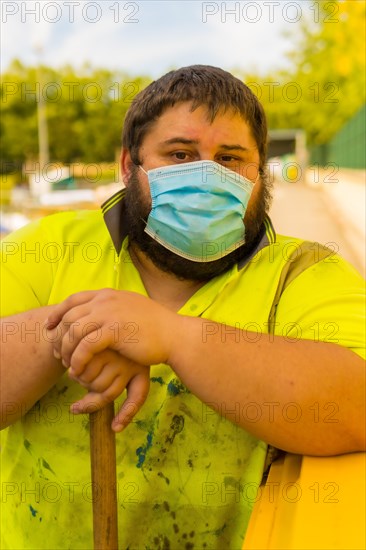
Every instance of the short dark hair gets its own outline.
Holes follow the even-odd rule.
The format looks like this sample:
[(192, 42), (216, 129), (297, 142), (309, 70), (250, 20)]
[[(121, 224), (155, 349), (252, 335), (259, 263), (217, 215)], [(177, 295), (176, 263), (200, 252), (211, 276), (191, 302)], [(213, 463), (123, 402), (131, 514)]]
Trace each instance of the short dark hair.
[(143, 90), (136, 95), (125, 117), (122, 139), (123, 147), (129, 150), (132, 159), (135, 164), (139, 164), (139, 149), (148, 130), (161, 115), (166, 108), (174, 106), (178, 102), (192, 101), (192, 111), (201, 106), (206, 106), (212, 122), (219, 111), (224, 112), (229, 109), (240, 114), (250, 127), (257, 146), (260, 158), (260, 171), (262, 172), (266, 161), (267, 147), (267, 126), (266, 117), (262, 106), (257, 98), (249, 88), (240, 80), (228, 72), (216, 67), (201, 65), (193, 65), (171, 71), (151, 83)]

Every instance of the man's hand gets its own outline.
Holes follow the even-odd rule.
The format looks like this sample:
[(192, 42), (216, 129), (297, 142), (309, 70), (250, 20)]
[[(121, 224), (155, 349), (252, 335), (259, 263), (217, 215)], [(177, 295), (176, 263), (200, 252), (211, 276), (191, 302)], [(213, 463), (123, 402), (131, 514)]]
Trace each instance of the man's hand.
[[(93, 356), (106, 349), (112, 349), (124, 356), (142, 365), (148, 365), (160, 363), (169, 363), (169, 358), (172, 352), (173, 342), (179, 332), (180, 316), (172, 312), (150, 299), (131, 292), (108, 289), (82, 292), (72, 295), (63, 302), (54, 308), (45, 325), (49, 330), (54, 329), (55, 333), (52, 337), (56, 356), (61, 357), (65, 367), (70, 367), (71, 375), (76, 377), (80, 375), (86, 365), (92, 360)], [(59, 332), (61, 337), (56, 338)]]
[(127, 397), (113, 421), (112, 429), (118, 432), (128, 425), (146, 400), (148, 394), (150, 381), (149, 374), (150, 368), (140, 365), (122, 356), (115, 351), (105, 350), (94, 356), (88, 364), (86, 364), (77, 377), (70, 371), (69, 376), (88, 390), (88, 394), (71, 406), (71, 410), (74, 414), (94, 412), (114, 400), (127, 388)]

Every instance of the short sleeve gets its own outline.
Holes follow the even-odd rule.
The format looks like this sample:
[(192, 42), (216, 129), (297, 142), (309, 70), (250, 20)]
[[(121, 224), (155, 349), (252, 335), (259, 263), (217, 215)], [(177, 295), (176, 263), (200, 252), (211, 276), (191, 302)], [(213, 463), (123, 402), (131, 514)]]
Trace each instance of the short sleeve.
[(365, 281), (351, 265), (339, 256), (333, 256), (331, 260), (326, 258), (308, 268), (292, 281), (283, 293), (277, 308), (275, 333), (295, 340), (299, 338), (311, 340), (335, 343), (352, 350), (365, 359)]
[[(52, 285), (54, 265), (54, 256), (46, 230), (41, 220), (31, 223), (5, 237), (1, 242), (0, 315), (4, 317), (42, 306), (47, 304)], [(55, 251), (58, 243), (51, 243)]]

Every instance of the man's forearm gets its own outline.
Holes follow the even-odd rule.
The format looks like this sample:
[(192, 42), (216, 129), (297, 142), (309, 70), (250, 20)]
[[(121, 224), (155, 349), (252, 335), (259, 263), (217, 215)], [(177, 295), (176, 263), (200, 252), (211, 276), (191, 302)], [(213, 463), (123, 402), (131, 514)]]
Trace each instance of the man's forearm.
[(333, 344), (303, 340), (291, 342), (281, 337), (272, 337), (263, 334), (260, 340), (252, 343), (243, 340), (239, 331), (235, 332), (235, 328), (214, 323), (218, 329), (207, 332), (207, 321), (184, 316), (177, 338), (180, 342), (174, 348), (170, 363), (172, 367), (189, 389), (203, 401), (203, 421), (209, 422), (210, 417), (209, 406), (263, 440), (287, 451), (304, 454), (329, 455), (362, 450), (365, 445), (364, 412), (365, 408), (365, 376), (363, 360), (350, 350)]
[[(331, 455), (363, 450), (365, 446), (364, 416), (365, 400), (365, 372), (363, 360), (353, 352), (336, 344), (304, 340), (292, 341), (285, 337), (262, 334), (259, 340), (254, 332), (244, 340), (239, 329), (199, 318), (180, 316), (153, 300), (131, 292), (104, 289), (77, 293), (58, 305), (50, 317), (49, 328), (64, 327), (65, 333), (54, 345), (77, 376), (94, 355), (104, 349), (110, 348), (142, 365), (168, 363), (184, 383), (203, 403), (202, 421), (207, 421), (208, 404), (217, 411), (256, 436), (279, 448), (300, 454)], [(117, 340), (110, 329), (115, 324), (126, 329), (132, 326), (136, 328), (136, 337), (132, 340), (121, 331)], [(70, 337), (66, 327), (75, 319), (83, 319)], [(99, 338), (95, 339), (95, 326), (99, 327)]]
[(54, 358), (53, 353), (52, 342), (44, 328), (44, 322), (54, 306), (46, 306), (1, 319), (1, 356), (0, 365), (1, 419), (0, 428), (2, 429), (13, 423), (30, 409), (36, 401), (50, 389), (65, 371), (60, 361)]

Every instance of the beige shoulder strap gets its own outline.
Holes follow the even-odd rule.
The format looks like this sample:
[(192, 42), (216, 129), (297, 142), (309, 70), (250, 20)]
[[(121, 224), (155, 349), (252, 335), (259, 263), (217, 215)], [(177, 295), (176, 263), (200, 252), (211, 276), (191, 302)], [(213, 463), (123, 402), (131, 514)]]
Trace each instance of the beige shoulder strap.
[(323, 260), (333, 254), (334, 254), (334, 251), (327, 247), (311, 241), (303, 241), (291, 254), (282, 270), (270, 312), (268, 320), (269, 333), (273, 335), (275, 325), (274, 325), (277, 307), (280, 300), (281, 296), (284, 291), (294, 279), (309, 267)]
[[(309, 267), (323, 260), (332, 254), (334, 254), (334, 250), (315, 242), (307, 241), (303, 241), (292, 253), (282, 271), (278, 284), (275, 296), (273, 300), (271, 310), (268, 317), (268, 329), (270, 334), (274, 334), (276, 312), (279, 301), (283, 292), (294, 279)], [(263, 481), (265, 481), (269, 471), (269, 468), (273, 461), (280, 456), (284, 452), (271, 445), (268, 446), (266, 461), (264, 467)]]
[[(327, 247), (311, 241), (303, 241), (294, 251), (289, 258), (284, 267), (281, 274), (276, 291), (268, 319), (269, 334), (274, 334), (276, 312), (279, 301), (283, 292), (294, 279), (309, 267), (330, 256), (334, 251)], [(267, 454), (264, 468), (264, 472), (262, 482), (265, 482), (268, 475), (270, 464), (284, 452), (270, 445), (268, 445)]]

